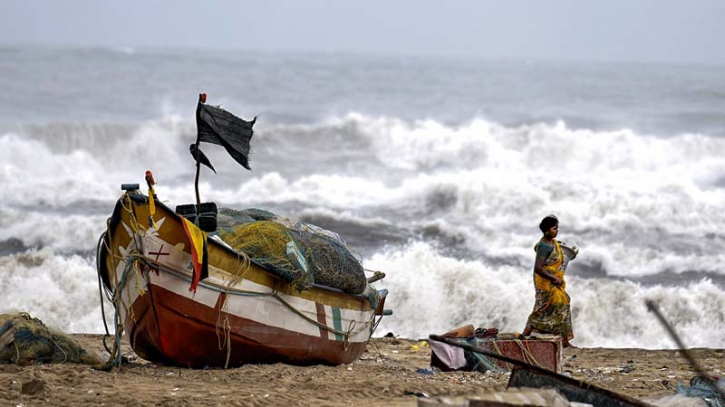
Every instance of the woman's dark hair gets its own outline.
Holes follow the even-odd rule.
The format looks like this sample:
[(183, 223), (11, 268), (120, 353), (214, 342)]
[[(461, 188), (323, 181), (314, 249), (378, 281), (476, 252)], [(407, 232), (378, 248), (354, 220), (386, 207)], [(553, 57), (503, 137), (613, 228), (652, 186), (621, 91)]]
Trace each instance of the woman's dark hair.
[(558, 225), (558, 219), (555, 215), (551, 214), (553, 215), (549, 215), (542, 219), (539, 226), (540, 230), (544, 233), (552, 227)]

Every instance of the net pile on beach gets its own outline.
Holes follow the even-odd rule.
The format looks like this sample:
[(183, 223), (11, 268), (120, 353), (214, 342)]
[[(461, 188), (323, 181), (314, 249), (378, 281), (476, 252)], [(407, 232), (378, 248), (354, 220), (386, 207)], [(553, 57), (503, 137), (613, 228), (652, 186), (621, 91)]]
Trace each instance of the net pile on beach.
[(270, 212), (258, 209), (235, 210), (227, 208), (220, 208), (217, 221), (219, 237), (236, 250), (244, 253), (256, 263), (292, 283), (300, 290), (310, 288), (314, 283), (339, 289), (347, 293), (362, 294), (368, 284), (361, 264), (351, 253), (340, 237), (333, 232), (305, 223), (293, 223)]
[(76, 342), (65, 334), (49, 328), (41, 321), (23, 312), (11, 314), (0, 314), (0, 364), (8, 364), (27, 365), (53, 363), (64, 363), (99, 364), (101, 360), (88, 353)]

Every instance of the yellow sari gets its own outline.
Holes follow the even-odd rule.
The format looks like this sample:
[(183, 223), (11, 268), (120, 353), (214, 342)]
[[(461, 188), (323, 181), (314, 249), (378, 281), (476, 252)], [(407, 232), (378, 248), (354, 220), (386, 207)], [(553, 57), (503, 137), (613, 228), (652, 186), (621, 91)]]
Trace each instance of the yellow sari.
[[(533, 312), (529, 316), (527, 324), (535, 332), (560, 335), (566, 342), (574, 337), (571, 323), (570, 298), (565, 290), (566, 286), (564, 279), (565, 267), (563, 254), (559, 243), (554, 239), (554, 249), (544, 262), (543, 269), (562, 281), (562, 285), (557, 287), (551, 280), (534, 273), (534, 283), (536, 291), (536, 299)], [(537, 253), (542, 242), (541, 241), (535, 247)]]

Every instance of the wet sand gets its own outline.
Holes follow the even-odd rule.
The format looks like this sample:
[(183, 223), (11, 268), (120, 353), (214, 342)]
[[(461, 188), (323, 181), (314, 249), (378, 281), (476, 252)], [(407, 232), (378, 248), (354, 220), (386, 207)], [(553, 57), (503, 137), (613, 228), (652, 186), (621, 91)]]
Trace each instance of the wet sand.
[[(140, 360), (109, 372), (96, 371), (87, 366), (70, 364), (28, 366), (0, 365), (0, 406), (298, 406), (416, 406), (416, 393), (432, 396), (445, 395), (473, 395), (506, 388), (508, 373), (456, 372), (427, 374), (417, 373), (418, 368), (429, 369), (431, 348), (418, 345), (418, 341), (392, 338), (379, 338), (373, 340), (361, 359), (350, 365), (301, 367), (280, 364), (268, 365), (250, 365), (228, 370), (217, 369), (199, 370), (161, 366)], [(665, 350), (581, 348), (564, 350), (564, 370), (570, 371), (572, 376), (632, 397), (651, 400), (674, 394), (678, 383), (687, 384), (694, 373), (677, 350)], [(725, 350), (697, 349), (692, 351), (706, 371), (721, 377), (725, 368)], [(72, 335), (86, 349), (100, 353), (103, 349), (100, 335)], [(127, 346), (123, 353), (131, 353)]]

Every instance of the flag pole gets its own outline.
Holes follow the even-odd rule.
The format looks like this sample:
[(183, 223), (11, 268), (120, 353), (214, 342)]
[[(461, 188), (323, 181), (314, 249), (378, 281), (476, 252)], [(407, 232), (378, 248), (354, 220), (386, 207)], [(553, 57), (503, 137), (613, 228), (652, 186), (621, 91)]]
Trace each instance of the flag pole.
[[(200, 204), (199, 184), (200, 170), (200, 156), (199, 151), (200, 139), (198, 130), (199, 126), (199, 117), (201, 108), (198, 104), (196, 117), (197, 121), (197, 135), (195, 149), (196, 168), (195, 183), (196, 205), (196, 224), (199, 225), (199, 218), (201, 209)], [(206, 93), (199, 93), (199, 105), (206, 102)]]
[(200, 167), (200, 163), (198, 151), (199, 147), (199, 140), (197, 136), (196, 147), (197, 152), (196, 157), (196, 168), (195, 183), (196, 205), (196, 209), (197, 221), (200, 214), (200, 200), (199, 187)]

